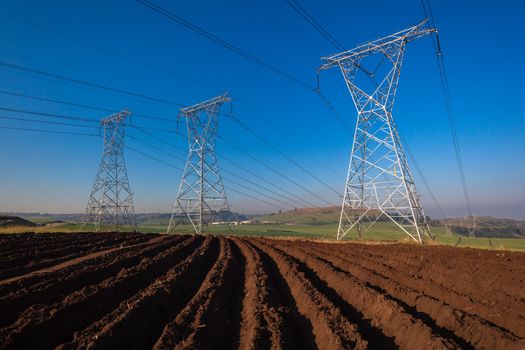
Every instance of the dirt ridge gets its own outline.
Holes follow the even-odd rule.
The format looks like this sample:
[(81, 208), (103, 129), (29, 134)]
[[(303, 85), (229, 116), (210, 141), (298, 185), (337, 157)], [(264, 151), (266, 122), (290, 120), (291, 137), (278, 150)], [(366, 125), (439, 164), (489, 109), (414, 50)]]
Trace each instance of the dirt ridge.
[(0, 237), (0, 330), (0, 349), (154, 348), (195, 349), (394, 349), (525, 349), (525, 266), (525, 253), (491, 252), (450, 247), (391, 244), (387, 245), (343, 244), (252, 237), (95, 233), (59, 234), (48, 235), (8, 235)]

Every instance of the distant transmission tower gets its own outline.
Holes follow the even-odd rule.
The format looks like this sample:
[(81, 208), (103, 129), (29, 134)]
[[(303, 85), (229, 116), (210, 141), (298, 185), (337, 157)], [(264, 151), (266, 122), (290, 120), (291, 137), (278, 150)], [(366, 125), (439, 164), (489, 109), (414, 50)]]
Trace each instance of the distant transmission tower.
[(391, 221), (414, 240), (421, 243), (423, 234), (432, 237), (400, 140), (392, 115), (395, 94), (397, 89), (403, 57), (407, 43), (436, 31), (431, 28), (424, 28), (426, 20), (419, 24), (396, 33), (365, 44), (348, 51), (322, 58), (325, 62), (318, 70), (340, 67), (358, 113), (349, 167), (337, 236), (339, 240), (355, 228), (360, 238), (377, 221)]
[(167, 232), (171, 232), (181, 221), (188, 220), (197, 234), (201, 234), (203, 230), (203, 225), (214, 223), (223, 223), (229, 226), (230, 218), (230, 211), (216, 157), (215, 148), (218, 124), (218, 115), (221, 105), (232, 100), (225, 94), (180, 110), (179, 117), (186, 118), (189, 152), (186, 164), (183, 173)]
[(130, 111), (126, 109), (121, 111), (101, 120), (101, 125), (104, 130), (104, 148), (102, 157), (94, 184), (87, 207), (85, 223), (92, 223), (96, 226), (96, 231), (99, 231), (102, 225), (107, 225), (114, 226), (118, 231), (120, 226), (136, 226), (132, 194), (129, 183), (123, 153), (125, 133), (125, 123), (131, 115)]

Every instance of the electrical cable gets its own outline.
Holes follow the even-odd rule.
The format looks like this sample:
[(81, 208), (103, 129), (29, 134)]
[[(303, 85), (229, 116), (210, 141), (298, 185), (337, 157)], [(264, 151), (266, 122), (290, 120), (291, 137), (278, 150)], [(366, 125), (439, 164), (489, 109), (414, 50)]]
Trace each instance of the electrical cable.
[(94, 83), (53, 73), (47, 72), (43, 70), (36, 69), (2, 61), (0, 61), (0, 66), (12, 69), (14, 69), (26, 72), (51, 78), (76, 84), (120, 94), (130, 96), (141, 99), (159, 103), (164, 104), (180, 107), (186, 106), (180, 103), (160, 98), (150, 96), (122, 89), (110, 87), (102, 84)]
[(340, 193), (334, 189), (329, 185), (302, 165), (290, 157), (271, 143), (265, 138), (254, 130), (249, 127), (244, 123), (240, 121), (236, 116), (230, 116), (236, 123), (256, 137), (269, 147), (278, 153), (286, 159), (291, 163), (306, 173), (320, 183), (333, 192), (337, 195)]
[[(222, 156), (221, 158), (225, 161), (234, 166), (246, 172), (264, 182), (292, 196), (296, 196), (292, 193), (272, 182), (243, 166), (237, 163), (232, 161), (226, 157)], [(267, 191), (296, 204), (303, 205), (305, 204), (300, 202), (292, 198), (287, 197), (281, 194), (266, 187), (249, 180), (225, 169), (222, 170), (227, 171), (233, 175), (237, 177), (253, 184), (266, 190)], [(178, 150), (182, 149), (181, 148), (169, 142), (164, 139), (150, 133), (144, 131), (142, 127), (138, 127), (134, 125), (129, 125), (129, 126), (138, 130)], [(174, 132), (178, 136), (185, 138), (187, 137), (181, 133)], [(311, 204), (297, 196), (308, 205), (313, 205)]]
[(28, 122), (38, 123), (49, 124), (65, 126), (69, 126), (87, 128), (95, 129), (99, 130), (99, 127), (88, 125), (75, 124), (71, 123), (58, 122), (43, 120), (27, 118), (14, 117), (4, 116), (0, 116), (0, 119), (10, 120), (14, 120)]
[(0, 126), (0, 129), (16, 130), (21, 131), (41, 132), (44, 133), (63, 134), (74, 135), (80, 135), (85, 136), (100, 137), (100, 135), (96, 134), (91, 134), (75, 132), (58, 131), (41, 129), (29, 128), (12, 127), (4, 126)]
[(236, 145), (218, 135), (216, 136), (221, 139), (225, 142), (234, 148), (238, 150), (257, 162), (273, 172), (284, 178), (295, 185), (300, 188), (329, 205), (331, 206), (335, 206), (335, 204), (329, 202), (325, 199), (316, 194), (294, 180), (274, 168), (263, 162), (256, 157), (248, 153)]
[[(135, 0), (139, 3), (164, 16), (182, 25), (188, 29), (242, 56), (263, 67), (270, 71), (271, 71), (319, 95), (322, 99), (326, 106), (330, 106), (329, 110), (333, 112), (335, 108), (328, 100), (326, 96), (317, 88), (312, 86), (303, 80), (298, 78), (287, 72), (239, 48), (227, 41), (222, 39), (215, 35), (201, 28), (194, 25), (188, 21), (173, 13), (155, 4), (148, 0)], [(338, 117), (337, 121), (341, 121)]]
[(295, 0), (287, 0), (287, 3), (305, 20), (323, 36), (328, 41), (337, 49), (340, 51), (344, 51), (345, 49), (343, 45), (338, 41), (336, 40), (334, 36), (329, 33), (326, 29)]
[[(471, 217), (473, 222), (473, 227), (469, 230), (471, 235), (474, 236), (476, 221), (472, 209), (469, 191), (466, 179), (460, 146), (455, 119), (455, 116), (446, 69), (443, 52), (442, 51), (438, 33), (436, 31), (435, 40), (432, 36), (432, 40), (436, 54), (440, 76), (441, 84), (443, 91), (449, 124), (452, 136), (454, 149), (457, 163), (460, 175), (460, 178), (468, 212), (469, 217)], [(427, 18), (430, 16), (430, 23), (433, 28), (436, 28), (436, 25), (429, 0), (421, 0), (422, 7)]]

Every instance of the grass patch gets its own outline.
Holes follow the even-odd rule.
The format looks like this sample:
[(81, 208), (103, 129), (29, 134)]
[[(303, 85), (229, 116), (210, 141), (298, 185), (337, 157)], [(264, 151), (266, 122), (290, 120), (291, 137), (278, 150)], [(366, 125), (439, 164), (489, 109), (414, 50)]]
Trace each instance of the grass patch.
[[(233, 232), (226, 225), (211, 225), (206, 227), (206, 233), (213, 234), (222, 234), (246, 236), (285, 237), (336, 240), (337, 224), (310, 225), (306, 224), (254, 224), (252, 225), (244, 225), (232, 226)], [(468, 237), (447, 233), (443, 227), (433, 227), (432, 231), (436, 238), (432, 244), (436, 244), (483, 249), (504, 250), (525, 251), (525, 239), (511, 238), (486, 238)], [(392, 242), (407, 243), (414, 242), (404, 233), (399, 231), (396, 226), (390, 223), (376, 223), (360, 240), (355, 233), (348, 233), (342, 241), (355, 241)], [(79, 223), (58, 223), (45, 226), (31, 227), (17, 227), (1, 228), (0, 233), (23, 233), (28, 232), (43, 233), (64, 232), (68, 233), (94, 231), (94, 225), (83, 225)], [(139, 225), (136, 231), (146, 233), (165, 233), (167, 228), (165, 225)], [(173, 233), (193, 233), (193, 228), (189, 225), (181, 225), (174, 228)], [(133, 227), (123, 227), (119, 231), (128, 232), (133, 232)], [(114, 231), (114, 227), (102, 227), (101, 231)]]

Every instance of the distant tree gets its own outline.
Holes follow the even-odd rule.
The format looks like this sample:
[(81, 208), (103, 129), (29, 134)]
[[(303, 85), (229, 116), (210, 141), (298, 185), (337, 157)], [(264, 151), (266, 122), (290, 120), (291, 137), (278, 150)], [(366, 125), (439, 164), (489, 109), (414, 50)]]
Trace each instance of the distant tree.
[(281, 208), (278, 213), (281, 214), (282, 212)]

